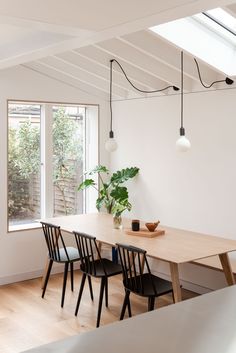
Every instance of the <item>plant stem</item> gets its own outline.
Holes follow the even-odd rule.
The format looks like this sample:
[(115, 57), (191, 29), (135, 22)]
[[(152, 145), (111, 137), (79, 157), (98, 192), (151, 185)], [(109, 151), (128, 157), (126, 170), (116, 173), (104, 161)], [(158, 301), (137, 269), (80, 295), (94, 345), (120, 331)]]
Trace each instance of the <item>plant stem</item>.
[(104, 189), (104, 182), (100, 173), (98, 171), (98, 175), (102, 184), (102, 185)]

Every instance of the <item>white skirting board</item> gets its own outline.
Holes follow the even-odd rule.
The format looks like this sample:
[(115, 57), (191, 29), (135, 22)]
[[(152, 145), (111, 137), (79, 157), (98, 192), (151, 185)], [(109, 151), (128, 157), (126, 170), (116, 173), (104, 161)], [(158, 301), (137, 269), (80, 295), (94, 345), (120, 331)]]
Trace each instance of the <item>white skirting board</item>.
[[(199, 294), (204, 294), (213, 290), (228, 286), (225, 281), (223, 272), (218, 271), (205, 268), (195, 265), (188, 265), (187, 269), (189, 273), (185, 271), (180, 271), (180, 280), (182, 287), (188, 290), (195, 292)], [(37, 270), (28, 272), (11, 275), (10, 276), (0, 277), (0, 286), (13, 283), (36, 278), (41, 277), (45, 269), (40, 269), (42, 270)], [(168, 267), (168, 264), (164, 264), (163, 262), (150, 259), (150, 263), (152, 270), (153, 274), (157, 275), (164, 279), (171, 280)], [(54, 263), (52, 270), (52, 274), (62, 273), (64, 266)], [(103, 257), (111, 258), (111, 252), (109, 248), (105, 248), (102, 252)], [(78, 269), (80, 265), (79, 263), (76, 263), (74, 268)], [(200, 278), (198, 274), (200, 270)], [(194, 279), (197, 281), (194, 284)], [(188, 276), (190, 272), (191, 276)]]
[[(42, 276), (43, 270), (39, 270), (37, 271), (33, 271), (25, 273), (17, 274), (0, 278), (0, 286), (14, 283), (22, 281), (29, 280), (40, 277)], [(196, 284), (187, 281), (181, 280), (181, 285), (182, 283), (183, 288), (190, 290), (199, 294), (204, 294), (211, 291), (212, 289), (204, 287), (202, 287)], [(54, 266), (51, 273), (54, 274), (59, 273), (63, 273), (63, 266)], [(165, 279), (170, 280), (170, 276), (164, 273), (153, 271), (153, 273)], [(80, 267), (79, 266), (75, 266), (75, 269)]]
[[(15, 274), (10, 276), (0, 277), (0, 286), (3, 285), (10, 284), (22, 281), (34, 279), (42, 276), (44, 269), (40, 270), (39, 270), (23, 273)], [(64, 269), (64, 266), (62, 265), (58, 265), (54, 264), (51, 271), (51, 274), (62, 273), (63, 273)], [(79, 264), (74, 264), (74, 269), (78, 269), (79, 268)]]

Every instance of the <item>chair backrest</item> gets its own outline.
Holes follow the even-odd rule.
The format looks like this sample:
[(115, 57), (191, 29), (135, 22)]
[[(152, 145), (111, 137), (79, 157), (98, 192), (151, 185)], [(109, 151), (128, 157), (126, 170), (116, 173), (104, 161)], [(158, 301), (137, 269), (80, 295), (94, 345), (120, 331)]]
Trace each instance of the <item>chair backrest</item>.
[(49, 223), (41, 222), (43, 231), (45, 238), (50, 258), (55, 261), (61, 261), (61, 257), (60, 248), (64, 248), (64, 253), (68, 261), (70, 260), (69, 257), (61, 232), (60, 227)]
[(106, 272), (101, 256), (96, 240), (96, 238), (87, 234), (76, 232), (78, 231), (73, 231), (78, 249), (81, 261), (81, 269), (88, 274), (96, 276), (96, 265), (99, 261), (100, 262), (105, 275), (106, 275)]
[(148, 275), (149, 282), (153, 287), (154, 292), (156, 295), (156, 289), (152, 277), (150, 267), (147, 260), (146, 255), (146, 251), (142, 249), (132, 246), (124, 244), (116, 244), (117, 247), (121, 265), (122, 266), (123, 280), (124, 286), (134, 292), (144, 293), (144, 285), (143, 281), (144, 277), (144, 266), (146, 265), (147, 272), (145, 273), (146, 279)]

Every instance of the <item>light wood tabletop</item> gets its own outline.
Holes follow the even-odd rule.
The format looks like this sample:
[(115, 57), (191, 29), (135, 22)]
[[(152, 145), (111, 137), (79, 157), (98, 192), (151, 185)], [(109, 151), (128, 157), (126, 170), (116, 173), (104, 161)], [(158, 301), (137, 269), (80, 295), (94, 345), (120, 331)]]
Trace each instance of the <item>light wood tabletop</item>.
[[(87, 214), (48, 218), (43, 221), (59, 225), (63, 231), (70, 232), (77, 231), (89, 234), (95, 236), (99, 242), (113, 246), (117, 243), (123, 243), (136, 246), (147, 250), (147, 255), (153, 258), (168, 262), (170, 265), (170, 269), (173, 286), (175, 301), (181, 301), (181, 294), (178, 265), (215, 255), (219, 256), (225, 275), (228, 284), (231, 285), (235, 283), (227, 252), (236, 251), (236, 241), (230, 239), (183, 230), (160, 225), (157, 227), (165, 230), (165, 234), (152, 238), (148, 238), (127, 234), (125, 229), (130, 229), (131, 225), (131, 219), (123, 218), (123, 225), (122, 229), (114, 229), (112, 215), (101, 213), (96, 213), (92, 214)], [(144, 222), (141, 222), (141, 226), (144, 226)]]
[(236, 353), (236, 337), (235, 333), (236, 321), (236, 286), (219, 290), (173, 305), (168, 306), (163, 308), (112, 324), (56, 342), (32, 349), (26, 353), (111, 353), (130, 352), (141, 353), (145, 352), (152, 353)]

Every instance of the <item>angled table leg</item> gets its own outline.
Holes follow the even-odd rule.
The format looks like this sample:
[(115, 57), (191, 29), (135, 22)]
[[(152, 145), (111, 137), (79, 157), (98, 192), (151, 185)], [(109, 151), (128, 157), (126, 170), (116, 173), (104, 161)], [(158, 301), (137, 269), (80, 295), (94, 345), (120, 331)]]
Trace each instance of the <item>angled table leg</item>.
[(182, 299), (180, 283), (179, 279), (179, 275), (178, 264), (170, 262), (170, 267), (171, 277), (173, 289), (175, 303), (180, 302)]
[(143, 255), (141, 258), (141, 271), (142, 275), (144, 273), (145, 263), (145, 259)]
[[(102, 242), (98, 241), (97, 240), (97, 244), (100, 255), (101, 254), (102, 246)], [(99, 256), (97, 256), (97, 259), (99, 259)]]
[(228, 253), (223, 253), (225, 254), (219, 254), (219, 256), (221, 263), (225, 276), (226, 280), (228, 284), (229, 285), (233, 285), (235, 284), (235, 280), (234, 275), (232, 271), (232, 270), (229, 258)]

